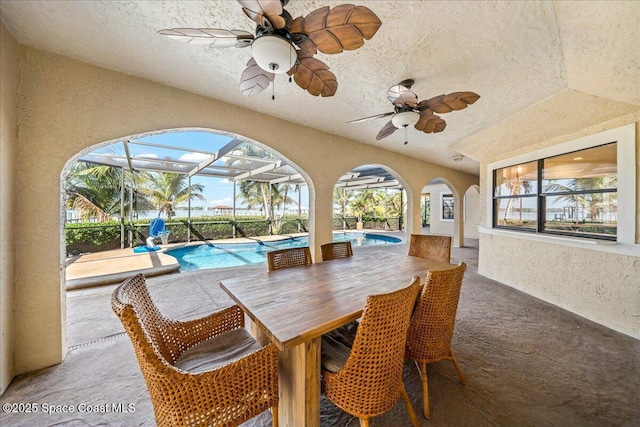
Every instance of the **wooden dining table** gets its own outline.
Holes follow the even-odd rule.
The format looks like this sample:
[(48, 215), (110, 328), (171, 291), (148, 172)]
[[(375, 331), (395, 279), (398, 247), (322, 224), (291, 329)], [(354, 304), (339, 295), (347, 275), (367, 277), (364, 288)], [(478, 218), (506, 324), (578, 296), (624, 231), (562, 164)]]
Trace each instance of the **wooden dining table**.
[(252, 334), (261, 344), (274, 343), (280, 350), (279, 366), (280, 392), (279, 417), (280, 425), (286, 427), (320, 427), (320, 351), (322, 335), (361, 316), (368, 295), (391, 292), (410, 285), (413, 276), (419, 276), (424, 282), (428, 270), (450, 269), (456, 265), (381, 250), (359, 251), (352, 257), (317, 263), (311, 265), (224, 279), (219, 284), (242, 309), (251, 320), (248, 326)]

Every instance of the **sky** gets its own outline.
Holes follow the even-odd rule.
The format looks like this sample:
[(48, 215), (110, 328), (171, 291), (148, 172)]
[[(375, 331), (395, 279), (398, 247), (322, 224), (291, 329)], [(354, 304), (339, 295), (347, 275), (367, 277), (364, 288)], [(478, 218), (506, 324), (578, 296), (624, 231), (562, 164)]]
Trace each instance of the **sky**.
[[(209, 155), (190, 151), (186, 148), (215, 152), (231, 141), (234, 137), (204, 132), (188, 131), (190, 132), (169, 132), (130, 140), (130, 142), (138, 141), (154, 143), (186, 149), (180, 151), (155, 147), (143, 146), (129, 143), (130, 155), (135, 158), (169, 158), (180, 161), (200, 162)], [(195, 175), (192, 179), (192, 184), (200, 183), (204, 186), (203, 195), (206, 199), (206, 203), (198, 200), (192, 200), (192, 206), (207, 207), (211, 208), (218, 205), (233, 205), (233, 184), (221, 178), (213, 177), (206, 177)], [(124, 148), (121, 143), (117, 143), (112, 146), (101, 148), (95, 152), (102, 152), (124, 154)], [(304, 185), (301, 189), (301, 207), (308, 207), (308, 187)], [(298, 194), (295, 192), (289, 196), (297, 203), (286, 207), (297, 207)], [(238, 198), (237, 207), (245, 206), (244, 202)]]

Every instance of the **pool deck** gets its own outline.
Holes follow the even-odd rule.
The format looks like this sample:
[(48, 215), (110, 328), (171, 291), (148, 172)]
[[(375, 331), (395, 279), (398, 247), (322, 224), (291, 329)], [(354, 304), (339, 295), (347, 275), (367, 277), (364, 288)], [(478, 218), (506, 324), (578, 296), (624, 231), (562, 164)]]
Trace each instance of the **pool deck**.
[(85, 254), (67, 259), (66, 264), (66, 289), (70, 290), (111, 284), (120, 282), (134, 274), (141, 273), (148, 277), (170, 273), (178, 270), (180, 266), (175, 258), (160, 251), (141, 253), (134, 253), (131, 248)]
[[(148, 277), (166, 274), (178, 271), (180, 267), (178, 261), (172, 256), (162, 253), (167, 250), (186, 246), (203, 244), (204, 242), (198, 241), (189, 243), (177, 243), (165, 245), (161, 245), (161, 250), (155, 252), (135, 253), (129, 248), (86, 254), (68, 258), (66, 262), (66, 290), (79, 289), (118, 283), (135, 274), (141, 273)], [(307, 236), (308, 233), (294, 233), (285, 235), (262, 236), (254, 238), (244, 238), (211, 240), (205, 241), (210, 244), (230, 243), (237, 244), (255, 243), (256, 241), (269, 242), (298, 237)], [(402, 237), (404, 234), (400, 232), (388, 232), (373, 230), (362, 230), (366, 232)], [(339, 231), (335, 233), (343, 233)]]

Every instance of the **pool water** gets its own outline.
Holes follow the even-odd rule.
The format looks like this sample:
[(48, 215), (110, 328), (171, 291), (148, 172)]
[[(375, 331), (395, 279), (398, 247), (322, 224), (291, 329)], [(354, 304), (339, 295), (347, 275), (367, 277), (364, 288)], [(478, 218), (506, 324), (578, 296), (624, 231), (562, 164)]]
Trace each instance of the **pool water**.
[[(299, 237), (272, 242), (263, 242), (240, 244), (235, 243), (213, 244), (205, 244), (190, 246), (168, 251), (165, 253), (176, 258), (179, 262), (181, 271), (189, 271), (212, 268), (217, 268), (263, 264), (267, 262), (266, 253), (273, 250), (297, 247), (308, 246), (308, 237)], [(351, 241), (352, 246), (362, 246), (400, 243), (401, 239), (384, 235), (355, 233), (334, 234), (334, 241)]]

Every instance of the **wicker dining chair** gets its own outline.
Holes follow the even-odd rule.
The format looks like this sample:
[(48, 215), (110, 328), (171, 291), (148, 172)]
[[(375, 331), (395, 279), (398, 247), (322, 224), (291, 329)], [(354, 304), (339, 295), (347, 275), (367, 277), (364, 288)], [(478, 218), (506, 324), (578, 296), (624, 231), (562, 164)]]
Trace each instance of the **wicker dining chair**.
[(176, 321), (163, 316), (150, 298), (143, 275), (139, 274), (124, 281), (112, 294), (112, 308), (118, 316), (131, 340), (152, 401), (157, 426), (194, 426), (198, 425), (234, 427), (271, 408), (274, 427), (278, 426), (278, 349), (272, 344), (260, 347), (244, 328), (244, 315), (238, 306), (232, 306), (202, 318), (185, 321)]
[(331, 260), (334, 259), (345, 258), (353, 256), (352, 246), (350, 241), (346, 241), (342, 242), (334, 242), (321, 245), (321, 249), (322, 257), (323, 261)]
[(408, 256), (409, 255), (442, 262), (450, 262), (451, 246), (451, 236), (429, 235), (425, 235), (411, 234)]
[(268, 265), (268, 271), (273, 271), (292, 267), (308, 265), (312, 264), (312, 260), (309, 246), (304, 247), (299, 247), (272, 251), (267, 253)]
[(451, 346), (461, 286), (466, 268), (466, 263), (460, 263), (457, 267), (445, 270), (429, 271), (421, 294), (418, 300), (408, 331), (405, 357), (415, 362), (421, 376), (423, 390), (424, 412), (425, 419), (430, 417), (426, 364), (437, 362), (444, 359), (452, 361), (461, 382), (465, 383), (464, 377)]
[(416, 416), (403, 383), (403, 368), (406, 334), (416, 298), (421, 288), (419, 277), (415, 277), (408, 287), (392, 293), (368, 296), (362, 319), (357, 329), (351, 348), (339, 339), (334, 339), (331, 333), (322, 337), (322, 391), (334, 404), (350, 414), (359, 418), (362, 427), (369, 426), (369, 418), (385, 413), (393, 407), (399, 398), (403, 399), (414, 427), (419, 426)]

